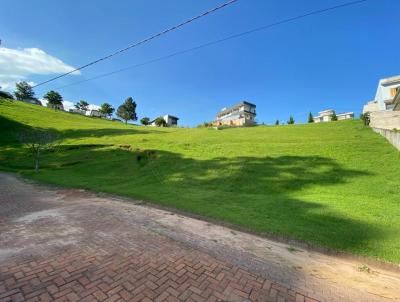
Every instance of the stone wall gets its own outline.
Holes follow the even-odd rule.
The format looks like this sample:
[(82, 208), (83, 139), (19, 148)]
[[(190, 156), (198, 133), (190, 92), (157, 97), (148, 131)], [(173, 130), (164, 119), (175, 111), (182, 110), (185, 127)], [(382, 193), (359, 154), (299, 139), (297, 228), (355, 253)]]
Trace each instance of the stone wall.
[(376, 132), (383, 136), (393, 145), (400, 151), (400, 111), (376, 111), (370, 113), (370, 127)]
[(400, 111), (376, 111), (370, 113), (370, 126), (373, 128), (392, 130), (395, 129), (400, 129)]
[(393, 145), (399, 150), (400, 150), (400, 132), (398, 131), (385, 129), (373, 128), (374, 131), (382, 135), (383, 136)]

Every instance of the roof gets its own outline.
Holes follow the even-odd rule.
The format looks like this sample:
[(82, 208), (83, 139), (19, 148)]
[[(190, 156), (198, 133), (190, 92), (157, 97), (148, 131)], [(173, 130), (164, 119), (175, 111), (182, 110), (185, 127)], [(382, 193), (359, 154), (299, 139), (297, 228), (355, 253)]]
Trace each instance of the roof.
[(173, 119), (179, 120), (179, 118), (175, 116), (167, 114), (168, 115), (164, 115), (168, 117), (169, 117)]
[(321, 116), (332, 115), (334, 111), (333, 109), (329, 109), (325, 110), (318, 112), (318, 116)]
[(231, 107), (227, 108), (223, 110), (217, 114), (217, 117), (224, 115), (239, 108), (244, 105), (248, 105), (254, 107), (256, 107), (256, 105), (246, 101), (242, 101), (236, 104)]
[(331, 112), (335, 110), (332, 109), (328, 109), (324, 110), (319, 112), (320, 113)]
[(246, 105), (244, 104), (251, 106), (256, 107), (256, 105), (252, 103), (245, 101), (242, 101), (236, 105)]
[(160, 117), (164, 119), (165, 116), (166, 118), (166, 116), (171, 118), (174, 119), (179, 120), (179, 119), (178, 117), (167, 114), (166, 115), (157, 117), (152, 120), (149, 121), (150, 124), (155, 122), (156, 119)]
[(400, 82), (400, 75), (396, 75), (398, 76), (387, 77), (389, 78), (380, 79), (382, 80), (380, 81), (382, 85), (386, 85), (398, 82)]
[[(329, 110), (325, 110), (318, 113), (320, 114), (314, 118), (317, 118), (323, 116), (324, 113), (329, 113), (333, 114), (334, 110), (332, 109), (327, 109)], [(354, 112), (346, 112), (342, 113), (336, 114), (337, 116), (344, 115), (352, 115), (350, 114), (354, 115)]]
[(341, 113), (337, 114), (337, 116), (344, 115), (354, 115), (354, 112), (343, 112), (345, 113)]

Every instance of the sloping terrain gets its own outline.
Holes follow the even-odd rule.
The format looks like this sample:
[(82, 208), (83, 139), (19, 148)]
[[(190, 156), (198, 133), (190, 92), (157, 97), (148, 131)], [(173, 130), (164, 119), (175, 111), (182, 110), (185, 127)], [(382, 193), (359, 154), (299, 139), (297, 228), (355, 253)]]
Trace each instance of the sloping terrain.
[[(9, 171), (17, 171), (29, 178), (63, 186), (90, 189), (144, 200), (230, 223), (262, 234), (298, 240), (314, 245), (376, 258), (400, 264), (400, 174), (399, 153), (383, 138), (373, 132), (359, 121), (350, 121), (305, 125), (227, 129), (219, 131), (212, 129), (154, 128), (129, 125), (56, 111), (37, 106), (2, 100), (0, 104), (0, 168)], [(18, 134), (33, 127), (53, 130), (60, 138), (60, 145), (55, 152), (43, 153), (40, 172), (35, 175), (30, 154), (17, 141)]]

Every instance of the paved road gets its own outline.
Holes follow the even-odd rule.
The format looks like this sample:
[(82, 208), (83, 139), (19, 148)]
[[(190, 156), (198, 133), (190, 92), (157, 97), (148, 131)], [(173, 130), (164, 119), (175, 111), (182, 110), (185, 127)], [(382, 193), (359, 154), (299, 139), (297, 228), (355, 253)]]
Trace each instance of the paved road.
[[(258, 242), (256, 237), (172, 213), (120, 199), (90, 194), (80, 190), (58, 190), (28, 183), (12, 175), (0, 173), (0, 301), (198, 301), (377, 301), (391, 301), (375, 295), (369, 295), (366, 291), (350, 290), (328, 285), (321, 281), (314, 281), (284, 267), (265, 260), (250, 253), (246, 249), (256, 242), (260, 250), (266, 250)], [(228, 232), (233, 239), (227, 243)]]

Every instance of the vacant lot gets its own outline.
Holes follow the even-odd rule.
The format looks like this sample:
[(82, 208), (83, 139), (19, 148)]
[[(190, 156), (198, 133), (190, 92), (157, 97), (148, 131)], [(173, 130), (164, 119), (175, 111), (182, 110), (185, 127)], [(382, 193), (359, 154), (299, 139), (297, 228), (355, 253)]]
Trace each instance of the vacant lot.
[[(17, 102), (0, 101), (0, 167), (4, 170), (18, 171), (29, 178), (69, 187), (77, 187), (118, 194), (145, 200), (235, 224), (258, 232), (296, 239), (317, 245), (393, 262), (400, 263), (400, 170), (399, 153), (381, 137), (357, 121), (336, 122), (324, 124), (269, 127), (265, 126), (242, 129), (227, 129), (220, 131), (209, 129), (166, 129), (131, 126), (120, 123), (84, 117)], [(43, 154), (41, 173), (35, 174), (32, 169), (32, 160), (27, 152), (16, 141), (18, 133), (32, 127), (37, 127), (55, 130), (62, 138), (59, 151)], [(146, 151), (153, 150), (154, 154)]]

